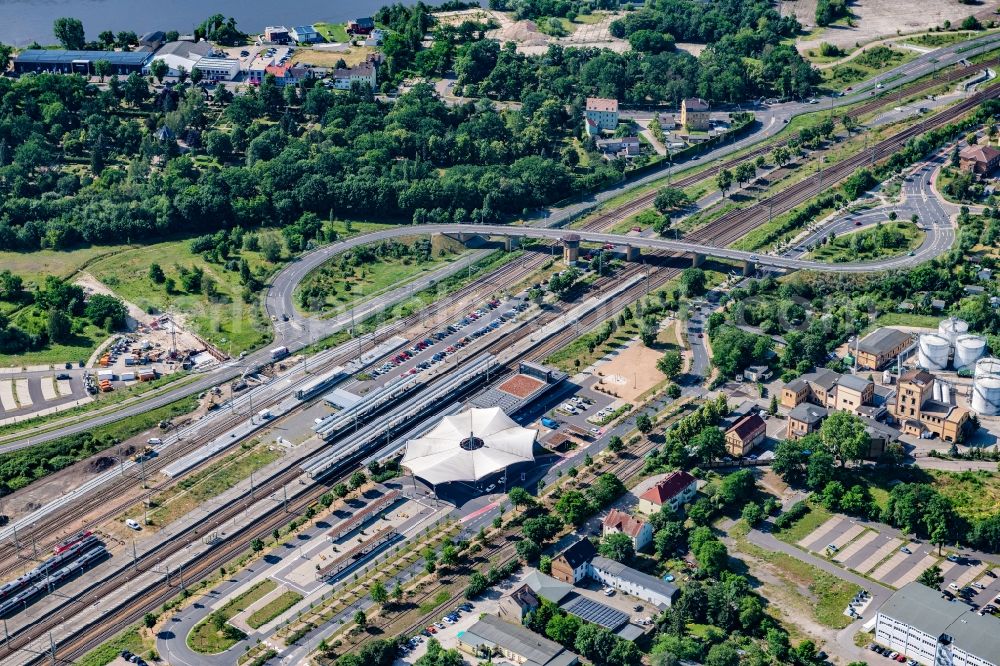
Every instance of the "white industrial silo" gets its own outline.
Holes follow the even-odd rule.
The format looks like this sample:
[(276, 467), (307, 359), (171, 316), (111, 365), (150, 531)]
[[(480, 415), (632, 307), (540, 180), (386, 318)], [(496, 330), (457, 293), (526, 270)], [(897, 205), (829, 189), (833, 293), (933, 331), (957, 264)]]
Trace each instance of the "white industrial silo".
[(971, 405), (972, 409), (980, 415), (993, 416), (1000, 414), (1000, 377), (996, 376), (984, 376), (974, 381)]
[(940, 321), (938, 328), (938, 335), (948, 340), (951, 344), (955, 344), (956, 338), (960, 335), (965, 335), (968, 331), (968, 323), (961, 319), (953, 317)]
[(940, 401), (947, 405), (951, 405), (951, 386), (946, 383), (941, 383), (941, 394)]
[(942, 382), (938, 380), (935, 380), (932, 387), (932, 395), (933, 399), (940, 402), (942, 399), (941, 395), (942, 387)]
[(950, 349), (951, 346), (949, 340), (941, 336), (933, 334), (927, 334), (919, 336), (918, 349), (918, 362), (920, 366), (928, 370), (942, 370), (947, 367)]
[(975, 379), (986, 377), (1000, 378), (1000, 359), (993, 357), (988, 357), (980, 359), (976, 362), (974, 375)]
[(980, 359), (985, 354), (986, 348), (986, 341), (983, 336), (963, 334), (958, 336), (955, 341), (954, 368), (959, 369), (968, 366)]
[(889, 385), (892, 383), (893, 377), (891, 370), (885, 369), (882, 374), (882, 385)]

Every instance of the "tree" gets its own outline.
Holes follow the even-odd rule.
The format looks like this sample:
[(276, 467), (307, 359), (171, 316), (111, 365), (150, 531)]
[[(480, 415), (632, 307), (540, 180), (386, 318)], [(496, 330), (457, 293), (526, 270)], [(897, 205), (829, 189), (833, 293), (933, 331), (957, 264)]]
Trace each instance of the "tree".
[(742, 519), (751, 527), (755, 526), (763, 519), (763, 511), (760, 505), (755, 502), (748, 502), (743, 508), (741, 515)]
[(706, 285), (706, 276), (704, 271), (700, 268), (691, 267), (683, 270), (680, 277), (680, 283), (683, 295), (689, 297), (699, 296), (704, 293)]
[(519, 486), (513, 486), (508, 493), (508, 499), (515, 508), (520, 508), (527, 509), (533, 507), (536, 503), (533, 497), (523, 488)]
[(739, 666), (740, 660), (739, 654), (735, 647), (729, 642), (725, 642), (712, 646), (709, 650), (705, 662), (705, 666)]
[(705, 428), (695, 436), (691, 442), (697, 452), (698, 457), (702, 460), (710, 463), (723, 457), (726, 453), (725, 436), (720, 428), (713, 426)]
[(631, 538), (627, 534), (620, 532), (614, 532), (607, 535), (602, 539), (598, 549), (599, 553), (603, 556), (616, 561), (624, 563), (633, 559), (635, 555), (634, 545)]
[(528, 538), (525, 538), (517, 542), (515, 550), (519, 558), (526, 563), (531, 563), (537, 560), (541, 553), (541, 549), (538, 543)]
[(440, 555), (439, 559), (442, 565), (446, 567), (453, 567), (457, 565), (458, 561), (458, 550), (454, 544), (448, 543), (443, 546)]
[(729, 169), (723, 168), (718, 173), (716, 177), (716, 184), (724, 198), (728, 190), (730, 189), (734, 179), (733, 173)]
[(663, 187), (658, 192), (654, 200), (654, 206), (659, 213), (664, 214), (690, 203), (690, 198), (682, 189), (671, 187)]
[(250, 543), (251, 548), (254, 552), (258, 552), (262, 551), (265, 545), (263, 541), (258, 538), (254, 538)]
[(849, 137), (858, 126), (859, 122), (855, 117), (849, 114), (846, 114), (841, 117), (841, 123), (845, 130), (848, 133)]
[(398, 580), (391, 590), (390, 595), (394, 602), (397, 603), (401, 602), (404, 596), (404, 592), (401, 584)]
[(359, 610), (354, 613), (353, 620), (355, 624), (359, 628), (363, 630), (367, 627), (367, 617), (363, 610)]
[(106, 59), (100, 59), (93, 62), (94, 72), (99, 78), (102, 83), (111, 70), (111, 63)]
[(364, 472), (356, 471), (351, 476), (349, 481), (350, 489), (355, 490), (359, 488), (365, 484), (367, 480), (367, 477)]
[(263, 236), (260, 241), (260, 249), (263, 256), (268, 262), (275, 263), (281, 260), (282, 252), (281, 244), (274, 235), (269, 234)]
[(160, 284), (164, 283), (166, 277), (160, 265), (156, 263), (152, 263), (149, 268), (148, 274), (150, 279), (156, 284)]
[(545, 635), (552, 640), (564, 645), (572, 646), (576, 638), (578, 631), (582, 624), (581, 620), (575, 616), (567, 614), (557, 614), (552, 617), (547, 624), (545, 630)]
[(820, 450), (812, 453), (808, 459), (806, 474), (806, 484), (808, 488), (818, 491), (824, 488), (829, 482), (833, 480), (835, 460), (833, 455), (826, 451)]
[(87, 302), (84, 312), (85, 316), (96, 325), (103, 326), (109, 330), (118, 330), (125, 327), (127, 318), (127, 309), (122, 300), (116, 297), (103, 294), (92, 294)]
[(778, 146), (772, 150), (771, 154), (772, 160), (778, 167), (781, 167), (790, 161), (791, 154), (788, 148), (784, 146)]
[(48, 312), (46, 328), (49, 339), (54, 342), (64, 342), (69, 336), (72, 329), (72, 322), (68, 315), (61, 310), (53, 309)]
[(756, 168), (752, 162), (747, 161), (739, 164), (736, 168), (734, 174), (734, 178), (740, 186), (751, 181), (756, 175)]
[(678, 551), (682, 550), (686, 547), (687, 537), (687, 532), (682, 522), (678, 521), (669, 521), (657, 530), (654, 536), (654, 544), (657, 555), (662, 559), (668, 558)]
[(823, 422), (820, 428), (820, 437), (826, 450), (835, 455), (843, 467), (849, 461), (861, 461), (868, 454), (870, 438), (863, 422), (860, 418), (848, 412), (842, 411), (834, 411)]
[(624, 442), (620, 436), (616, 435), (612, 435), (608, 443), (608, 450), (614, 453), (618, 453), (624, 450), (625, 447)]
[(649, 415), (644, 412), (636, 416), (636, 427), (641, 433), (646, 434), (652, 431), (654, 425), (652, 420)]
[(151, 612), (147, 612), (143, 617), (143, 622), (144, 626), (148, 629), (152, 629), (155, 625), (157, 620), (157, 616)]
[(588, 660), (596, 664), (608, 664), (610, 656), (616, 645), (618, 638), (608, 630), (595, 624), (587, 623), (579, 628), (574, 644), (574, 649)]
[(555, 511), (567, 522), (574, 525), (579, 525), (585, 518), (591, 514), (593, 509), (586, 497), (580, 492), (575, 490), (571, 490), (563, 493), (557, 501), (555, 507)]
[(389, 596), (384, 584), (380, 581), (375, 581), (370, 588), (370, 595), (373, 602), (384, 607), (388, 600)]
[(157, 80), (161, 84), (169, 72), (169, 66), (167, 62), (161, 59), (153, 59), (149, 66), (150, 72)]
[(769, 405), (768, 410), (768, 414), (771, 416), (775, 416), (778, 412), (778, 402), (776, 394), (772, 394)]
[(675, 379), (680, 372), (682, 367), (682, 358), (678, 351), (665, 352), (657, 362), (657, 368), (662, 372), (670, 379)]
[(83, 50), (85, 47), (85, 36), (83, 24), (79, 19), (68, 17), (63, 17), (55, 20), (53, 26), (53, 33), (56, 38), (64, 49), (71, 50)]
[(935, 564), (921, 572), (916, 581), (937, 591), (944, 580), (941, 568)]
[(716, 539), (703, 543), (695, 555), (700, 568), (709, 577), (717, 578), (728, 568), (728, 553), (724, 544)]

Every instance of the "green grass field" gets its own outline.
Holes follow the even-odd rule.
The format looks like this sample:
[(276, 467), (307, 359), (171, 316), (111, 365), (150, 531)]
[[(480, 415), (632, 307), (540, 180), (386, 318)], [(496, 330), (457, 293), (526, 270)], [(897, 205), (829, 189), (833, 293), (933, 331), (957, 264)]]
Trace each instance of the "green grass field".
[(936, 328), (943, 317), (943, 316), (913, 314), (909, 313), (887, 313), (879, 316), (871, 326), (866, 329), (865, 333), (880, 327), (891, 326), (907, 326), (927, 328)]
[(247, 619), (247, 624), (256, 630), (276, 618), (303, 599), (302, 595), (294, 591), (286, 591), (252, 613)]
[(897, 231), (902, 235), (903, 244), (894, 248), (853, 250), (851, 243), (855, 237), (863, 241), (872, 238), (877, 231), (873, 228), (865, 229), (836, 237), (833, 242), (828, 242), (807, 255), (810, 259), (831, 263), (837, 263), (873, 260), (878, 258), (902, 255), (918, 248), (924, 241), (926, 234), (910, 222), (897, 221), (887, 223), (883, 226), (887, 229)]
[(153, 639), (142, 636), (138, 627), (134, 625), (126, 629), (115, 637), (87, 653), (81, 658), (75, 662), (78, 666), (104, 666), (116, 660), (122, 650), (128, 650), (145, 658), (154, 647)]
[[(180, 314), (194, 331), (231, 355), (262, 346), (271, 338), (270, 327), (257, 303), (246, 304), (242, 299), (238, 272), (226, 270), (222, 265), (206, 261), (202, 256), (191, 251), (189, 239), (174, 240), (128, 249), (96, 261), (87, 268), (90, 273), (121, 297), (147, 312), (168, 312)], [(217, 287), (217, 296), (210, 297), (201, 292), (188, 294), (182, 290), (179, 272), (180, 268), (201, 268)], [(149, 265), (155, 259), (166, 275), (177, 282), (176, 293), (168, 293), (163, 285), (154, 283), (148, 275)], [(260, 253), (243, 250), (239, 256), (247, 261), (252, 271), (272, 272), (277, 266), (266, 261)]]
[[(66, 362), (86, 361), (97, 346), (109, 336), (108, 332), (80, 318), (71, 337), (61, 343), (49, 343), (44, 348), (13, 355), (0, 355), (0, 367), (20, 367), (29, 365), (52, 364), (61, 365)], [(47, 314), (33, 304), (17, 312), (10, 318), (13, 324), (27, 331), (42, 331), (46, 329)]]
[(832, 517), (831, 513), (823, 507), (810, 502), (811, 511), (787, 529), (776, 533), (776, 536), (783, 541), (794, 544), (811, 533)]
[[(430, 259), (422, 262), (410, 256), (400, 258), (382, 257), (375, 262), (357, 266), (347, 266), (342, 273), (339, 266), (342, 255), (335, 256), (304, 279), (296, 289), (296, 307), (302, 307), (297, 295), (315, 285), (320, 285), (329, 292), (322, 305), (316, 304), (310, 308), (311, 313), (321, 312), (325, 315), (331, 315), (348, 310), (359, 303), (412, 281), (422, 274), (432, 272), (463, 257), (460, 244), (443, 238), (434, 238), (432, 242), (434, 249)], [(397, 241), (408, 246), (419, 236), (401, 238)]]
[(212, 616), (218, 615), (226, 621), (248, 608), (253, 604), (277, 588), (277, 583), (271, 579), (265, 579), (255, 585), (245, 592), (226, 603), (223, 607), (194, 627), (187, 637), (187, 644), (192, 650), (204, 654), (218, 654), (230, 648), (240, 640), (236, 634), (227, 634), (225, 630), (217, 630), (212, 620)]
[(942, 494), (951, 500), (958, 514), (970, 520), (980, 519), (994, 514), (1000, 503), (1000, 477), (995, 472), (985, 471), (967, 471), (958, 473), (929, 470), (928, 472), (933, 478), (933, 486)]
[(345, 24), (339, 23), (316, 22), (311, 25), (329, 42), (340, 43), (348, 42), (349, 38)]

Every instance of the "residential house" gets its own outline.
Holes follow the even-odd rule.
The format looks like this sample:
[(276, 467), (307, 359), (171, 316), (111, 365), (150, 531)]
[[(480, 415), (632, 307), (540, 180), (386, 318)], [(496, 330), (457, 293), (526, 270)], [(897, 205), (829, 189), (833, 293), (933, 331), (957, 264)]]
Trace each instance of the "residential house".
[(603, 130), (616, 130), (619, 120), (619, 107), (617, 99), (603, 98), (587, 98), (585, 109), (585, 120), (588, 121), (588, 133), (592, 131), (592, 127), (598, 133)]
[(947, 600), (939, 591), (916, 582), (909, 582), (889, 597), (878, 610), (875, 619), (875, 641), (925, 666), (1000, 666), (1000, 620), (990, 614), (973, 613), (967, 605)]
[(275, 44), (288, 44), (291, 40), (290, 30), (284, 26), (266, 26), (263, 36), (264, 36), (264, 41)]
[(527, 584), (523, 583), (508, 593), (503, 595), (498, 602), (498, 616), (507, 622), (521, 624), (526, 616), (540, 605), (540, 599)]
[(587, 577), (589, 562), (597, 553), (596, 549), (588, 539), (584, 538), (578, 541), (558, 555), (552, 561), (551, 574), (556, 580), (570, 584), (575, 584)]
[(313, 25), (294, 26), (289, 31), (289, 35), (291, 39), (299, 43), (309, 44), (323, 41), (323, 39)]
[(971, 413), (965, 408), (934, 399), (933, 388), (936, 377), (925, 370), (913, 369), (902, 374), (899, 379), (894, 403), (890, 404), (890, 412), (899, 423), (903, 433), (918, 437), (928, 434), (935, 435), (948, 442), (955, 442), (961, 439), (963, 431), (970, 421)]
[(301, 67), (297, 67), (290, 64), (282, 65), (270, 65), (264, 68), (265, 75), (270, 74), (274, 75), (277, 86), (282, 87), (289, 85), (293, 85), (305, 79), (309, 76), (307, 68)]
[(348, 32), (357, 35), (369, 35), (375, 28), (374, 20), (370, 17), (362, 17), (349, 22), (348, 27)]
[(726, 448), (730, 455), (736, 457), (744, 457), (766, 438), (766, 423), (756, 411), (742, 417), (731, 427), (725, 433)]
[(631, 137), (597, 138), (595, 142), (596, 147), (600, 152), (606, 156), (627, 157), (634, 157), (641, 154), (641, 144), (638, 137), (633, 136)]
[(602, 535), (606, 536), (616, 533), (623, 533), (631, 538), (635, 551), (641, 551), (652, 542), (653, 532), (652, 527), (648, 522), (634, 517), (617, 509), (612, 509), (602, 523)]
[(638, 510), (647, 515), (657, 512), (664, 506), (668, 506), (672, 511), (677, 511), (693, 499), (697, 491), (697, 480), (686, 471), (678, 470), (670, 473), (639, 496)]
[(338, 68), (333, 70), (330, 75), (330, 79), (333, 83), (334, 89), (349, 90), (356, 81), (371, 90), (376, 90), (377, 86), (377, 68), (375, 63), (371, 61), (367, 61), (350, 68)]
[(681, 101), (680, 112), (680, 123), (682, 127), (690, 131), (707, 131), (710, 127), (710, 108), (708, 103), (704, 99), (698, 98), (688, 98)]
[(1000, 166), (1000, 151), (988, 145), (971, 145), (961, 150), (959, 156), (959, 165), (961, 170), (980, 176), (987, 176), (994, 171)]
[(590, 577), (607, 586), (653, 604), (661, 608), (669, 608), (679, 594), (679, 589), (670, 583), (632, 568), (622, 563), (600, 556), (595, 556), (590, 563)]
[(823, 419), (825, 419), (828, 413), (826, 409), (810, 403), (801, 403), (791, 410), (788, 417), (786, 436), (789, 439), (798, 439), (810, 433), (818, 430)]
[(578, 663), (578, 657), (573, 653), (566, 650), (560, 645), (520, 625), (509, 623), (494, 615), (485, 615), (463, 632), (459, 632), (457, 639), (457, 648), (479, 660), (491, 661), (495, 656), (501, 656), (516, 665), (528, 664), (530, 666), (573, 666)]
[(855, 350), (857, 357), (857, 368), (876, 370), (881, 368), (913, 344), (912, 338), (909, 333), (890, 328), (879, 328), (858, 341)]

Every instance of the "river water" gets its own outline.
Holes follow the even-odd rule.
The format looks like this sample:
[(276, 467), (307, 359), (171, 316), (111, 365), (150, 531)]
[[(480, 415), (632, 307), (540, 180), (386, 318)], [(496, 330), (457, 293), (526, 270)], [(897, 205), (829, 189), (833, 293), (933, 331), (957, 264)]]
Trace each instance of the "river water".
[(195, 26), (214, 13), (235, 17), (240, 28), (247, 32), (261, 31), (267, 25), (300, 25), (318, 21), (342, 22), (361, 16), (370, 16), (381, 6), (396, 0), (296, 0), (289, 5), (269, 0), (0, 0), (0, 42), (16, 46), (24, 46), (34, 41), (44, 45), (56, 43), (51, 31), (54, 20), (65, 16), (78, 18), (83, 22), (88, 41), (104, 30), (131, 30), (139, 34), (152, 30), (177, 30), (182, 33), (191, 32)]

